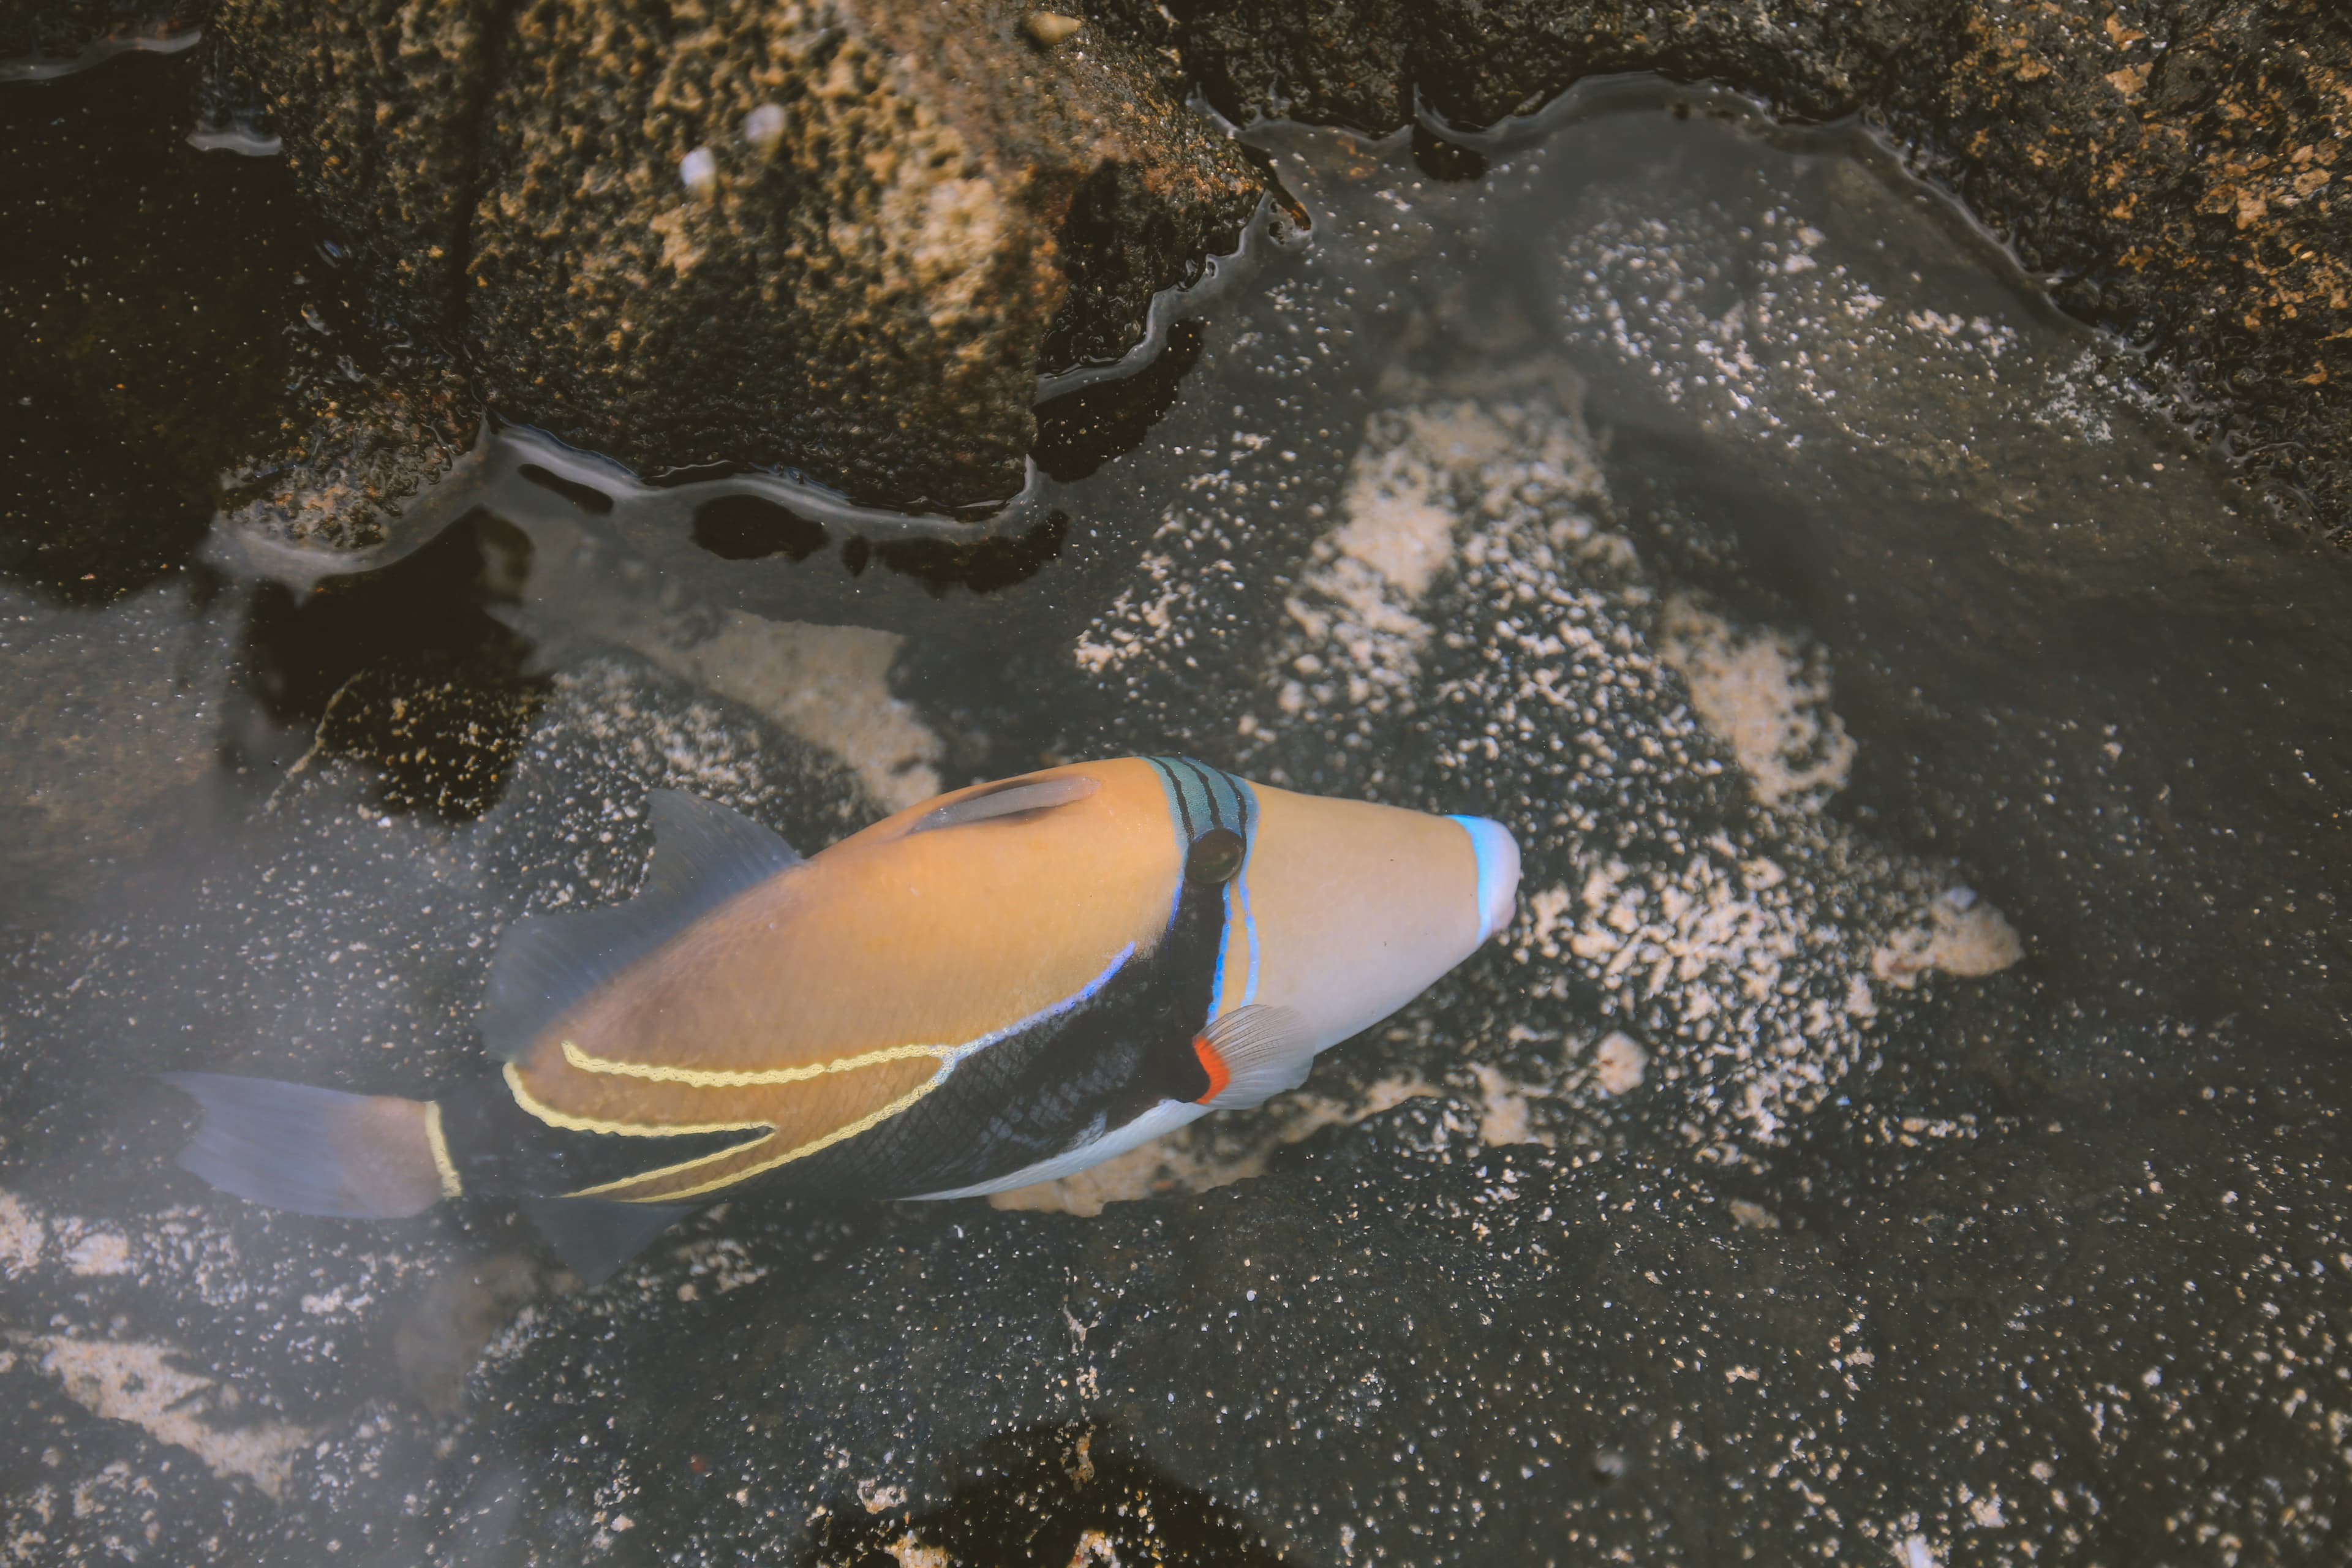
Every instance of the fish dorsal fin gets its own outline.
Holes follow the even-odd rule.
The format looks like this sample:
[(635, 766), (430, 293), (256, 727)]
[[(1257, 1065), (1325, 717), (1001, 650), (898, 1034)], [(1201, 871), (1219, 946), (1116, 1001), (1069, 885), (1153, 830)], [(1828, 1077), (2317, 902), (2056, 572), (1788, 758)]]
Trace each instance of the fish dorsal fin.
[(696, 1205), (658, 1205), (586, 1198), (523, 1199), (520, 1205), (568, 1268), (586, 1286), (599, 1284), (674, 1224), (694, 1213)]
[(1067, 805), (1093, 795), (1100, 787), (1099, 781), (1082, 773), (1043, 779), (1014, 781), (963, 796), (920, 817), (907, 830), (908, 835), (966, 826), (979, 822), (1033, 815)]
[(1275, 1094), (1299, 1087), (1307, 1078), (1315, 1053), (1305, 1020), (1295, 1009), (1253, 1003), (1221, 1016), (1209, 1026), (1194, 1047), (1203, 1066), (1212, 1075), (1213, 1092), (1201, 1102), (1214, 1110), (1244, 1109), (1257, 1106)]
[(601, 984), (677, 936), (697, 920), (748, 889), (804, 862), (777, 834), (724, 806), (677, 791), (655, 790), (648, 798), (656, 847), (645, 883), (626, 904), (581, 913), (526, 918), (508, 930), (492, 966), (480, 1022), (486, 1047), (499, 1058), (519, 1061), (543, 1029)]

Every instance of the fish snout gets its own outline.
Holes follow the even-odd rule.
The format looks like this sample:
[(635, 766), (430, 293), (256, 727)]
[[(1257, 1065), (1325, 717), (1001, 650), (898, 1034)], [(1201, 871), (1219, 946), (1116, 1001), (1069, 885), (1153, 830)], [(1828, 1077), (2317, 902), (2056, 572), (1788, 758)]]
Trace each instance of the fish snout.
[(1508, 926), (1516, 915), (1516, 891), (1520, 875), (1520, 855), (1514, 835), (1499, 822), (1479, 816), (1455, 816), (1453, 819), (1464, 828), (1471, 839), (1476, 860), (1476, 892), (1479, 923), (1477, 941), (1480, 945)]

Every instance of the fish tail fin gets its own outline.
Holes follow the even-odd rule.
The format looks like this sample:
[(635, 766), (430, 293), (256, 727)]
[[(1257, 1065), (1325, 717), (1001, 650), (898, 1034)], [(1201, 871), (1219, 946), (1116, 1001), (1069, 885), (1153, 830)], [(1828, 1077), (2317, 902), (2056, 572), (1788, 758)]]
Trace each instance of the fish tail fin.
[(177, 1163), (220, 1190), (268, 1207), (326, 1217), (383, 1218), (416, 1215), (459, 1188), (439, 1131), (439, 1108), (435, 1102), (353, 1093), (257, 1078), (192, 1072), (160, 1075), (199, 1102), (203, 1119)]

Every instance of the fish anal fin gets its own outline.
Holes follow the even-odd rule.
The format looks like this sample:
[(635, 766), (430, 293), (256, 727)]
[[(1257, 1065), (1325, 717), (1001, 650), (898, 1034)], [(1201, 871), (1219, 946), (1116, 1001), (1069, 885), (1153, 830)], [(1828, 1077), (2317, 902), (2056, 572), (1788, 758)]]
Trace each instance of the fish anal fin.
[(695, 1212), (696, 1205), (646, 1205), (592, 1198), (523, 1199), (520, 1205), (565, 1265), (584, 1285), (598, 1285), (673, 1225)]
[(1214, 1110), (1244, 1109), (1259, 1105), (1274, 1094), (1297, 1088), (1307, 1080), (1316, 1051), (1303, 1015), (1285, 1006), (1252, 1004), (1219, 1016), (1194, 1042), (1194, 1049), (1211, 1079), (1211, 1092), (1199, 1102)]
[(628, 903), (585, 912), (526, 918), (507, 931), (491, 970), (479, 1024), (488, 1047), (499, 1059), (520, 1060), (547, 1026), (607, 980), (677, 937), (696, 921), (744, 890), (805, 862), (780, 836), (727, 807), (677, 791), (655, 790), (648, 800), (656, 845), (642, 888)]

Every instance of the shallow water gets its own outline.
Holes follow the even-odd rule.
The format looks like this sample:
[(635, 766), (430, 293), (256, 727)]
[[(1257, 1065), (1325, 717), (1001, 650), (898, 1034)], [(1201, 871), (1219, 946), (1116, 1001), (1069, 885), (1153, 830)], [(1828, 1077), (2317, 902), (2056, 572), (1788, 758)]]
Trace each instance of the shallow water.
[[(1254, 131), (1307, 219), (1278, 218), (1152, 371), (1054, 407), (1034, 485), (977, 545), (737, 477), (655, 487), (509, 431), (351, 573), (186, 519), (335, 314), (273, 165), (186, 147), (169, 61), (132, 59), (0, 100), (43, 142), (54, 223), (8, 275), (8, 306), (77, 363), (108, 342), (142, 416), (100, 416), (73, 375), (37, 386), (17, 444), (0, 640), (5, 1328), (0, 1536), (59, 1561), (581, 1560), (1365, 1562), (1793, 1559), (1942, 1563), (2324, 1558), (2352, 1458), (2340, 1073), (2352, 963), (2336, 913), (2352, 745), (2336, 717), (2348, 596), (2339, 569), (2269, 543), (2256, 506), (2123, 350), (2054, 314), (1994, 248), (1858, 131), (1777, 129), (1736, 100), (1640, 81), (1595, 83), (1532, 122), (1465, 142)], [(1520, 920), (1507, 937), (1262, 1114), (1223, 1117), (1055, 1187), (950, 1206), (714, 1209), (599, 1291), (573, 1292), (499, 1205), (374, 1226), (272, 1215), (215, 1197), (168, 1164), (187, 1112), (144, 1073), (204, 1067), (416, 1094), (474, 1071), (473, 1013), (498, 931), (520, 913), (623, 898), (641, 873), (645, 789), (674, 784), (740, 805), (808, 849), (938, 788), (1080, 756), (1173, 749), (1296, 786), (1502, 817), (1526, 847)], [(202, 236), (145, 256), (124, 235)]]

